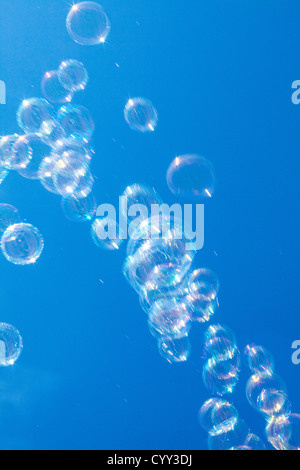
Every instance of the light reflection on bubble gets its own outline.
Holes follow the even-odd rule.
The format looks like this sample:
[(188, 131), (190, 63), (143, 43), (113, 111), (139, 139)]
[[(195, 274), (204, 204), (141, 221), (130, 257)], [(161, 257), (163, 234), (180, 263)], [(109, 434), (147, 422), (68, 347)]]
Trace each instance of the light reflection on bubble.
[(66, 89), (72, 92), (76, 92), (80, 90), (84, 90), (88, 82), (89, 77), (87, 72), (83, 64), (77, 60), (70, 59), (62, 62), (58, 70), (58, 76), (61, 82)]
[(156, 110), (153, 105), (149, 100), (142, 98), (131, 98), (127, 103), (124, 110), (124, 116), (127, 123), (132, 130), (138, 131), (143, 133), (148, 132), (153, 132), (157, 125), (158, 119), (158, 115)]
[(190, 354), (191, 348), (190, 341), (188, 335), (179, 338), (175, 338), (163, 337), (159, 340), (158, 345), (158, 349), (162, 357), (170, 363), (175, 363), (186, 362)]
[(17, 111), (17, 120), (18, 124), (25, 133), (34, 133), (39, 132), (44, 122), (49, 121), (53, 118), (54, 112), (53, 108), (45, 99), (39, 98), (32, 98), (23, 100)]
[(82, 106), (78, 105), (66, 105), (61, 108), (58, 112), (57, 117), (57, 121), (62, 128), (65, 134), (66, 138), (71, 139), (80, 139), (87, 143), (91, 138), (95, 130), (95, 126), (92, 118), (88, 110)]
[(52, 103), (70, 103), (73, 97), (73, 93), (66, 89), (62, 84), (58, 76), (58, 72), (55, 70), (46, 72), (42, 80), (41, 84), (42, 92), (46, 99)]
[(120, 228), (118, 223), (114, 219), (107, 217), (102, 219), (96, 218), (92, 224), (91, 229), (91, 235), (93, 240), (97, 247), (107, 250), (117, 250), (122, 246), (123, 240), (120, 235)]
[(18, 157), (19, 161), (25, 161), (30, 157), (29, 163), (23, 168), (23, 167), (18, 170), (19, 174), (25, 178), (34, 180), (39, 178), (39, 169), (40, 165), (44, 158), (50, 155), (51, 151), (51, 147), (44, 142), (40, 134), (35, 133), (33, 134), (28, 134), (19, 138), (14, 146), (14, 151)]
[(87, 221), (92, 220), (96, 212), (97, 206), (96, 200), (92, 194), (90, 194), (86, 197), (82, 198), (77, 198), (76, 196), (72, 195), (66, 198), (62, 198), (62, 208), (63, 212), (68, 219), (75, 222), (83, 222)]
[(163, 299), (158, 300), (152, 307), (149, 313), (148, 321), (151, 333), (156, 337), (163, 336), (178, 338), (184, 336), (189, 332), (191, 325), (189, 314), (186, 304), (173, 298), (171, 299)]
[(264, 347), (253, 345), (255, 344), (251, 344), (246, 346), (245, 353), (246, 357), (248, 361), (248, 365), (252, 373), (263, 376), (265, 375), (270, 376), (274, 373), (274, 361), (272, 355)]
[(19, 332), (16, 328), (11, 325), (4, 323), (0, 323), (0, 366), (5, 367), (13, 365), (17, 360), (22, 352), (23, 344), (22, 338)]

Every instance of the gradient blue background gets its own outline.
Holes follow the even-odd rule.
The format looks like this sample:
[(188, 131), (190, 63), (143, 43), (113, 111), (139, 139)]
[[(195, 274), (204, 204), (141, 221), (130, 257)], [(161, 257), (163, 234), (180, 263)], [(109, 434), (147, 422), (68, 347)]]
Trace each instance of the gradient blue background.
[[(275, 355), (277, 372), (285, 378), (294, 412), (300, 412), (299, 383), (300, 368), (291, 363), (291, 342), (300, 338), (299, 303), (300, 108), (291, 103), (291, 83), (300, 77), (300, 6), (298, 0), (186, 0), (143, 1), (102, 0), (113, 26), (105, 47), (81, 47), (69, 38), (65, 25), (69, 4), (61, 0), (2, 0), (0, 15), (0, 78), (7, 84), (7, 106), (0, 106), (0, 135), (18, 131), (14, 113), (22, 99), (40, 95), (40, 80), (45, 71), (57, 68), (63, 59), (76, 58), (84, 62), (91, 76), (87, 91), (77, 94), (74, 101), (90, 108), (96, 122), (94, 172), (96, 178), (95, 193), (99, 202), (115, 203), (127, 184), (138, 182), (154, 185), (166, 202), (175, 202), (164, 181), (168, 164), (175, 155), (192, 152), (203, 154), (214, 163), (218, 180), (216, 195), (205, 206), (205, 247), (198, 255), (196, 265), (214, 268), (221, 280), (220, 308), (214, 320), (234, 328), (241, 350), (249, 341), (265, 345)], [(59, 198), (46, 192), (39, 183), (26, 180), (12, 172), (0, 188), (0, 201), (17, 206), (25, 219), (39, 228), (45, 239), (45, 251), (35, 266), (17, 267), (0, 258), (0, 320), (15, 325), (24, 337), (24, 352), (13, 368), (0, 371), (0, 449), (206, 449), (206, 435), (197, 424), (197, 411), (208, 396), (201, 379), (201, 344), (204, 327), (195, 327), (191, 334), (193, 352), (189, 363), (172, 367), (160, 357), (135, 293), (126, 283), (121, 270), (125, 252), (103, 252), (95, 247), (89, 235), (89, 224), (72, 224), (62, 214)], [(149, 97), (158, 108), (160, 119), (156, 133), (141, 135), (130, 130), (123, 118), (123, 106), (132, 95)], [(247, 403), (244, 391), (249, 372), (245, 368), (232, 399), (253, 431), (263, 437), (265, 421)]]

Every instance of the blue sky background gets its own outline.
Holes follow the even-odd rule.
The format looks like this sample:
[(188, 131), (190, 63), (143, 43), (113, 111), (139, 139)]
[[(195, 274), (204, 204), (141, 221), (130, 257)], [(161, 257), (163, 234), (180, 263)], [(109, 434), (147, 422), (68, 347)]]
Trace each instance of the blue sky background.
[[(291, 83), (300, 77), (300, 6), (297, 0), (226, 0), (102, 1), (113, 27), (104, 47), (81, 47), (69, 38), (65, 25), (69, 4), (61, 0), (2, 0), (0, 22), (0, 78), (7, 84), (7, 106), (0, 106), (0, 136), (18, 131), (15, 116), (21, 99), (41, 95), (40, 80), (45, 71), (57, 68), (61, 61), (68, 58), (80, 59), (88, 69), (90, 80), (87, 91), (77, 94), (74, 101), (89, 108), (96, 122), (94, 170), (96, 178), (95, 193), (99, 203), (114, 203), (127, 185), (136, 182), (154, 186), (166, 202), (175, 202), (167, 187), (165, 179), (167, 167), (175, 155), (192, 152), (204, 155), (215, 165), (218, 184), (214, 198), (205, 207), (205, 247), (198, 255), (195, 265), (210, 267), (218, 273), (221, 283), (220, 306), (214, 320), (234, 328), (241, 350), (249, 342), (261, 343), (274, 353), (277, 372), (285, 379), (294, 411), (300, 412), (299, 385), (300, 368), (291, 363), (291, 343), (300, 338), (299, 305), (300, 108), (291, 103)], [(72, 224), (62, 214), (59, 198), (46, 192), (39, 183), (23, 179), (12, 173), (0, 187), (0, 201), (16, 205), (26, 220), (39, 228), (45, 239), (45, 251), (35, 266), (17, 267), (0, 258), (1, 321), (11, 323), (19, 329), (24, 339), (24, 352), (13, 368), (0, 371), (0, 449), (206, 449), (206, 436), (197, 423), (197, 410), (209, 396), (201, 380), (201, 344), (204, 327), (195, 327), (191, 333), (192, 357), (186, 365), (170, 366), (160, 357), (135, 293), (130, 288), (121, 274), (125, 250), (106, 253), (96, 248), (90, 237), (88, 224)], [(123, 109), (128, 97), (144, 96), (152, 100), (158, 110), (160, 119), (156, 132), (150, 135), (133, 133), (123, 120)], [(232, 400), (253, 431), (263, 437), (264, 419), (249, 407), (245, 397), (245, 384), (249, 374), (245, 367)]]

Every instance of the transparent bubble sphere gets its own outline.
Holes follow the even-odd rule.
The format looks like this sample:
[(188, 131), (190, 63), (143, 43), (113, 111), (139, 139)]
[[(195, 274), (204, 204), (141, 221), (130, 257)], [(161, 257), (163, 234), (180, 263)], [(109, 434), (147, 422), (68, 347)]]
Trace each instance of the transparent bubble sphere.
[(22, 351), (23, 345), (22, 337), (16, 328), (11, 325), (4, 323), (0, 323), (0, 366), (4, 367), (13, 365), (19, 357)]
[(77, 43), (81, 45), (88, 46), (97, 45), (105, 42), (111, 28), (109, 20), (103, 8), (98, 3), (92, 2), (82, 2), (72, 6), (72, 7), (68, 14), (66, 22), (67, 30), (71, 38)]
[(152, 103), (148, 100), (143, 98), (131, 98), (127, 103), (124, 110), (124, 114), (125, 120), (130, 127), (132, 129), (143, 133), (148, 132), (153, 132), (157, 126), (158, 120), (158, 114)]
[(43, 238), (37, 228), (29, 224), (23, 223), (10, 226), (4, 233), (1, 240), (1, 248), (4, 255), (11, 263), (18, 265), (27, 265), (35, 263), (40, 256), (43, 250), (44, 244)]

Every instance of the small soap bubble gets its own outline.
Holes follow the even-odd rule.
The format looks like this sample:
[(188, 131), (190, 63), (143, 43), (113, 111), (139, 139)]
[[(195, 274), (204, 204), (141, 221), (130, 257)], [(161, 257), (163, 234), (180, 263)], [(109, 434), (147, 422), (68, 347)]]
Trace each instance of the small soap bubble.
[(223, 400), (218, 398), (211, 398), (204, 403), (199, 411), (198, 416), (198, 420), (201, 427), (208, 433), (210, 433), (210, 432), (214, 426), (214, 424), (212, 420), (212, 414), (216, 406), (217, 406), (223, 402)]
[(5, 367), (13, 365), (17, 361), (22, 351), (23, 347), (23, 343), (22, 338), (19, 332), (16, 328), (11, 325), (4, 323), (0, 323), (0, 366)]
[(285, 451), (300, 450), (300, 414), (290, 414), (288, 415), (282, 415), (271, 419), (268, 424), (266, 428), (266, 433), (268, 440), (273, 446), (277, 450)]
[(76, 196), (72, 195), (66, 198), (62, 198), (62, 208), (63, 212), (68, 219), (74, 222), (83, 222), (87, 221), (92, 220), (96, 212), (97, 208), (97, 204), (95, 199), (93, 195), (89, 194), (87, 197), (81, 198), (77, 198)]
[(1, 167), (3, 167), (7, 169), (10, 169), (10, 167), (14, 152), (14, 146), (19, 137), (19, 135), (18, 134), (15, 134), (11, 135), (3, 136), (0, 140), (0, 159)]
[(89, 2), (83, 2), (73, 5), (67, 17), (66, 24), (69, 35), (77, 44), (88, 46), (104, 43), (110, 31), (110, 23), (106, 14), (102, 7), (97, 3), (87, 1)]
[(174, 195), (181, 196), (189, 196), (187, 197), (195, 196), (203, 198), (211, 198), (215, 189), (215, 174), (214, 169), (210, 161), (203, 157), (196, 155), (183, 155), (175, 158), (170, 165), (167, 172), (167, 183), (169, 188)]
[(22, 130), (26, 133), (34, 133), (39, 132), (43, 123), (52, 119), (54, 114), (54, 110), (52, 106), (44, 99), (40, 98), (31, 98), (23, 100), (17, 111), (17, 120), (18, 124)]
[(232, 404), (224, 400), (220, 400), (215, 406), (212, 411), (211, 417), (213, 426), (208, 433), (211, 435), (219, 435), (234, 430), (235, 427), (238, 421), (239, 416), (237, 410)]
[(212, 317), (215, 313), (218, 307), (218, 299), (210, 300), (212, 301), (206, 300), (202, 296), (198, 294), (193, 294), (187, 293), (187, 300), (191, 306), (192, 312), (192, 318), (191, 318), (193, 322), (204, 323), (210, 321)]
[(116, 220), (110, 217), (106, 217), (104, 218), (96, 218), (92, 224), (91, 229), (91, 235), (94, 242), (99, 248), (107, 250), (118, 250), (121, 246), (123, 242), (122, 236), (119, 225)]
[(25, 166), (18, 169), (19, 174), (24, 177), (32, 180), (39, 179), (39, 169), (40, 165), (44, 158), (50, 155), (51, 151), (51, 147), (44, 142), (40, 134), (36, 133), (32, 134), (28, 134), (20, 137), (16, 142), (14, 146), (14, 151), (20, 163), (22, 161), (26, 162), (29, 157), (29, 163)]
[(35, 263), (40, 256), (43, 250), (44, 244), (43, 238), (37, 228), (29, 224), (21, 223), (9, 226), (4, 233), (1, 240), (1, 248), (3, 253), (7, 260), (17, 265), (27, 265)]
[(170, 363), (175, 363), (186, 362), (190, 354), (191, 348), (190, 341), (187, 335), (179, 338), (175, 338), (163, 337), (159, 339), (158, 348), (161, 355), (166, 360)]
[(255, 374), (265, 376), (263, 375), (267, 375), (271, 376), (274, 371), (274, 361), (271, 353), (264, 348), (260, 346), (256, 346), (255, 344), (251, 344), (246, 346), (245, 353), (246, 357), (248, 361), (249, 369)]
[(88, 169), (81, 171), (79, 174), (79, 179), (78, 184), (73, 194), (76, 198), (80, 199), (81, 198), (86, 198), (91, 192), (93, 188), (94, 182), (94, 178), (90, 170)]
[(202, 376), (205, 387), (211, 392), (222, 396), (226, 394), (231, 394), (238, 382), (239, 378), (239, 373), (240, 355), (238, 349), (232, 359), (222, 361), (215, 358), (209, 359), (205, 364), (203, 368), (203, 372)]
[(286, 412), (287, 402), (287, 393), (286, 386), (280, 377), (276, 375), (270, 376), (263, 376), (255, 374), (251, 376), (246, 385), (246, 394), (248, 401), (253, 408), (268, 416), (275, 416)]
[(165, 298), (170, 298), (175, 297), (184, 300), (186, 296), (187, 292), (187, 286), (184, 279), (177, 284), (171, 285), (163, 285), (152, 279), (147, 281), (139, 293), (140, 303), (144, 311), (148, 315), (152, 306), (158, 299)]
[(95, 126), (92, 118), (88, 110), (82, 106), (76, 105), (67, 105), (62, 107), (59, 111), (57, 115), (57, 122), (59, 123), (68, 139), (81, 139), (87, 143), (91, 138), (95, 130)]
[(58, 190), (56, 188), (53, 178), (54, 170), (58, 156), (54, 154), (44, 158), (41, 163), (39, 167), (38, 174), (38, 176), (42, 185), (43, 185), (45, 189), (54, 194), (59, 194)]
[(152, 307), (149, 314), (148, 321), (151, 333), (156, 337), (163, 336), (167, 336), (173, 338), (179, 338), (188, 334), (191, 327), (189, 312), (185, 303), (179, 301), (175, 298), (168, 299), (163, 298), (158, 300)]
[(249, 433), (248, 436), (247, 436), (244, 444), (248, 447), (253, 451), (265, 451), (266, 449), (265, 445), (261, 439), (256, 435), (251, 433)]
[(153, 132), (157, 126), (158, 120), (158, 115), (156, 110), (153, 105), (149, 100), (142, 98), (131, 98), (127, 103), (124, 110), (124, 116), (127, 123), (130, 127), (132, 129), (143, 133), (148, 132)]
[(71, 103), (73, 96), (73, 92), (71, 92), (65, 88), (59, 78), (57, 71), (50, 71), (46, 72), (42, 80), (41, 85), (42, 91), (46, 99), (52, 103)]
[(66, 89), (72, 92), (76, 92), (80, 90), (84, 90), (85, 89), (89, 79), (88, 74), (83, 64), (77, 60), (70, 59), (62, 62), (58, 70), (58, 76), (61, 82)]
[(21, 222), (21, 218), (19, 212), (14, 206), (7, 204), (1, 203), (0, 206), (0, 232), (1, 234), (10, 226), (18, 223)]

